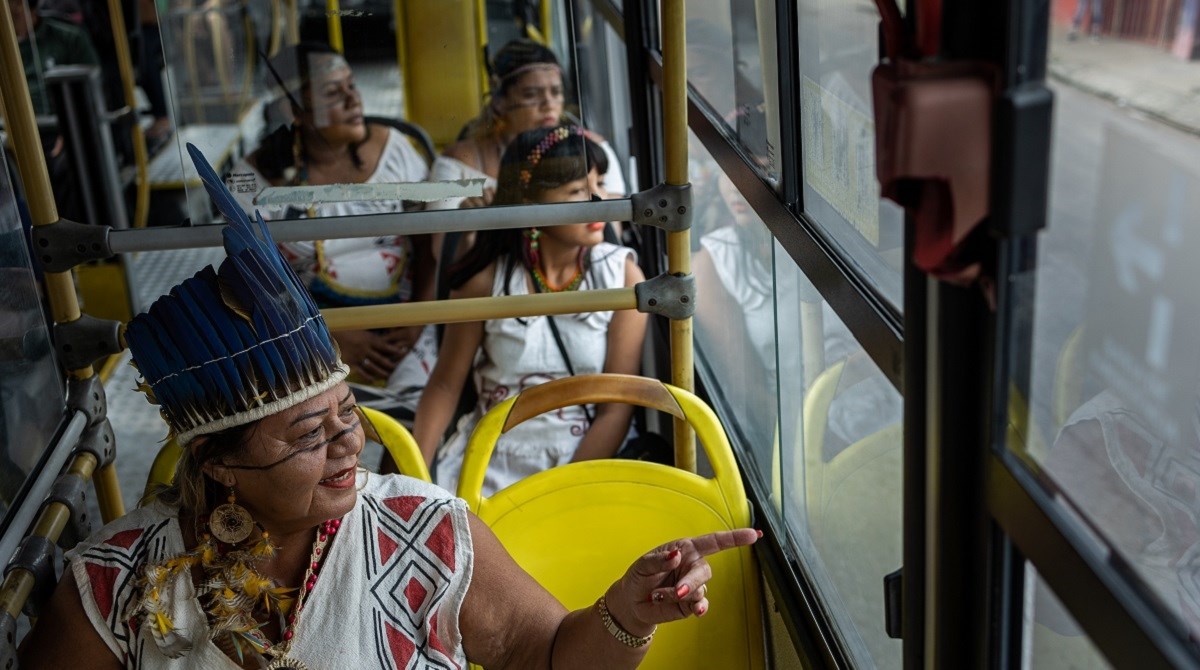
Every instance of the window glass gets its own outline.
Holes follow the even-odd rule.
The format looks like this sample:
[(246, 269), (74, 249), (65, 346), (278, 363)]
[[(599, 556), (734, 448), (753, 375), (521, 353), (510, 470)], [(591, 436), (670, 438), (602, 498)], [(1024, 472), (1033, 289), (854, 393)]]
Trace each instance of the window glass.
[(900, 641), (888, 638), (883, 629), (883, 577), (901, 566), (901, 397), (728, 180), (694, 139), (690, 165), (696, 215), (693, 266), (699, 299), (695, 328), (699, 367), (714, 404), (733, 440), (741, 446), (743, 468), (770, 492), (775, 512), (781, 515), (858, 666), (900, 668)]
[(0, 518), (7, 518), (9, 505), (51, 441), (64, 415), (65, 402), (61, 373), (52, 354), (52, 345), (39, 289), (32, 271), (24, 232), (4, 161), (0, 160), (0, 283), (4, 288), (0, 293), (0, 446)]
[[(1072, 39), (1069, 14), (1053, 32), (1050, 61), (1055, 99), (1055, 114), (1049, 227), (1041, 234), (1034, 308), (1028, 432), (1019, 446), (1095, 535), (1115, 554), (1152, 603), (1195, 639), (1200, 638), (1200, 504), (1200, 302), (1197, 258), (1200, 242), (1196, 213), (1200, 207), (1200, 124), (1174, 115), (1183, 110), (1160, 99), (1185, 72), (1167, 51), (1097, 31), (1097, 41)], [(1115, 103), (1108, 101), (1136, 81), (1146, 92)], [(1145, 79), (1147, 72), (1162, 73), (1159, 79)]]
[(1078, 624), (1028, 562), (1026, 565), (1026, 578), (1030, 587), (1027, 591), (1024, 618), (1024, 636), (1025, 650), (1022, 667), (1026, 670), (1106, 670), (1110, 666)]
[(902, 281), (903, 213), (898, 207), (879, 198), (880, 189), (875, 174), (874, 142), (875, 138), (869, 76), (878, 59), (878, 17), (875, 11), (863, 11), (864, 5), (830, 0), (801, 0), (799, 7), (801, 114), (805, 212), (810, 215), (886, 298), (898, 309), (902, 303)]
[(774, 30), (774, 3), (761, 0), (750, 2), (733, 2), (729, 0), (700, 0), (688, 3), (688, 21), (686, 27), (688, 81), (725, 124), (756, 162), (756, 168), (772, 183), (778, 183), (778, 108), (775, 35)]

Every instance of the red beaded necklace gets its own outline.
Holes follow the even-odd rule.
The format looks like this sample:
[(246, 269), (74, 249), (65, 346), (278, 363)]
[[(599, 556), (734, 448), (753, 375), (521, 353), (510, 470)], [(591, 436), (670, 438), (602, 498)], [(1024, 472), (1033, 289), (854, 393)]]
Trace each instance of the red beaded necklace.
[(298, 659), (288, 657), (295, 635), (295, 629), (308, 594), (312, 591), (316, 584), (323, 554), (330, 540), (338, 532), (341, 522), (339, 518), (326, 521), (319, 527), (304, 579), (304, 585), (300, 588), (294, 605), (286, 616), (287, 626), (283, 633), (281, 643), (273, 646), (264, 638), (260, 639), (263, 653), (273, 659), (267, 666), (267, 670), (309, 670), (308, 666)]

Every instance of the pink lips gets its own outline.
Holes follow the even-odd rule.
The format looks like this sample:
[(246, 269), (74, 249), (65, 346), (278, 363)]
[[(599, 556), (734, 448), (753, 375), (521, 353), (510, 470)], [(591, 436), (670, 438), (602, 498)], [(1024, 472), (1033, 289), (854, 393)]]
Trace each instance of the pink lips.
[(353, 466), (336, 473), (327, 478), (320, 480), (318, 484), (324, 487), (338, 489), (346, 489), (354, 486), (356, 479), (355, 475), (356, 467)]

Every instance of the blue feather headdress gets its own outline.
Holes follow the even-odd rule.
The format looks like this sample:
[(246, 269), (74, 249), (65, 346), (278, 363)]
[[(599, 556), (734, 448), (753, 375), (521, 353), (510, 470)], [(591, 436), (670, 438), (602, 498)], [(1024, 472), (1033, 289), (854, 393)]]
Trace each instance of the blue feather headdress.
[(140, 388), (157, 404), (180, 445), (186, 445), (193, 437), (252, 422), (319, 395), (342, 381), (349, 373), (311, 296), (278, 251), (260, 214), (252, 223), (198, 149), (190, 143), (186, 146), (209, 194), (229, 223), (222, 233), (227, 256), (218, 269), (208, 266), (155, 301), (147, 312), (131, 319), (124, 334), (134, 361), (143, 378)]

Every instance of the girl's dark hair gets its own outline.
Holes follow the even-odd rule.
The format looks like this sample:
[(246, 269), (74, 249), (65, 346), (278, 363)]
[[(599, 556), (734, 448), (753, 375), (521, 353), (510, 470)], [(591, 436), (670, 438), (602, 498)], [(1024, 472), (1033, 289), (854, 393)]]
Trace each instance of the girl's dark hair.
[[(586, 178), (588, 171), (587, 150), (582, 129), (577, 126), (565, 124), (549, 128), (537, 128), (520, 134), (508, 147), (502, 156), (493, 205), (511, 205), (539, 201), (542, 194), (571, 182)], [(498, 258), (506, 255), (516, 260), (523, 256), (522, 231), (517, 229), (477, 232), (473, 246), (461, 259), (450, 268), (448, 283), (452, 289), (458, 289), (472, 277)]]
[[(282, 88), (282, 95), (290, 104), (293, 115), (297, 116), (305, 109), (302, 91), (311, 84), (310, 68), (313, 56), (341, 56), (338, 52), (326, 43), (308, 41), (286, 48), (267, 62), (267, 70), (274, 85)], [(262, 137), (254, 155), (256, 168), (267, 180), (276, 181), (282, 179), (285, 171), (295, 165), (293, 150), (295, 124), (284, 124), (277, 127)], [(352, 161), (356, 168), (362, 167), (356, 143), (350, 146)]]
[(586, 148), (587, 168), (589, 172), (593, 169), (597, 170), (597, 174), (602, 176), (608, 173), (609, 167), (609, 162), (607, 154), (599, 144), (589, 137), (586, 137)]

